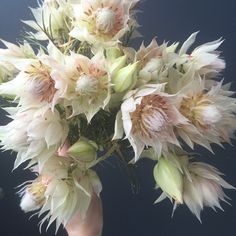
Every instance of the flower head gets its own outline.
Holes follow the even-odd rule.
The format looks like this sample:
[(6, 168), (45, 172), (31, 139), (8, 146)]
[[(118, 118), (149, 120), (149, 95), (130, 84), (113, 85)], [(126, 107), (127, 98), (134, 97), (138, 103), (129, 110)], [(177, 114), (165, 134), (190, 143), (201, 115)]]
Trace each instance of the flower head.
[(161, 83), (168, 82), (169, 78), (173, 76), (173, 66), (175, 65), (176, 61), (179, 56), (175, 52), (178, 45), (177, 43), (173, 44), (169, 46), (166, 42), (159, 46), (156, 40), (157, 39), (153, 39), (149, 45), (146, 48), (143, 42), (140, 48), (136, 53), (135, 59), (139, 61), (140, 69), (138, 77), (138, 86), (143, 85), (149, 83)]
[(220, 54), (216, 49), (221, 45), (223, 41), (221, 39), (211, 42), (202, 45), (193, 50), (191, 53), (188, 53), (189, 48), (192, 46), (196, 39), (196, 38), (198, 32), (193, 34), (188, 38), (179, 51), (179, 56), (180, 54), (181, 58), (177, 63), (178, 65), (182, 64), (182, 69), (186, 71), (191, 67), (193, 67), (197, 74), (203, 76), (207, 77), (205, 78), (210, 78), (214, 77), (225, 68), (225, 64), (224, 60), (220, 58)]
[(42, 225), (48, 219), (48, 228), (56, 220), (56, 231), (61, 224), (66, 225), (70, 219), (74, 216), (75, 213), (80, 215), (82, 219), (85, 217), (91, 200), (91, 196), (93, 192), (99, 194), (102, 187), (99, 179), (95, 172), (89, 169), (85, 172), (75, 168), (74, 171), (70, 162), (57, 156), (54, 156), (47, 161), (41, 172), (41, 175), (34, 181), (23, 189), (21, 194), (23, 195), (21, 206), (24, 211), (38, 211), (39, 217), (44, 215), (40, 225)]
[(221, 177), (222, 173), (220, 173), (217, 169), (210, 165), (204, 163), (198, 162), (193, 162), (188, 165), (189, 176), (184, 178), (184, 187), (183, 196), (184, 202), (196, 217), (201, 221), (200, 216), (201, 211), (204, 206), (209, 207), (215, 209), (215, 207), (222, 209), (220, 205), (220, 200), (227, 202), (226, 199), (228, 198), (223, 191), (223, 188), (230, 189), (234, 189), (234, 187), (226, 182)]
[(81, 0), (81, 3), (77, 5), (74, 9), (74, 15), (76, 19), (74, 25), (74, 29), (70, 33), (70, 35), (82, 41), (86, 41), (92, 44), (106, 44), (111, 46), (117, 43), (120, 38), (129, 30), (129, 24), (131, 21), (131, 9), (138, 0), (107, 0), (109, 1), (101, 0), (97, 0), (93, 1), (91, 0)]
[(235, 103), (235, 98), (229, 97), (233, 94), (225, 88), (222, 84), (222, 82), (214, 82), (208, 83), (203, 80), (195, 80), (190, 84), (182, 90), (184, 95), (181, 100), (180, 105), (180, 110), (181, 114), (187, 118), (190, 122), (190, 126), (183, 126), (177, 130), (179, 134), (190, 146), (193, 146), (192, 142), (199, 144), (211, 150), (210, 144), (215, 143), (219, 145), (223, 142), (231, 143), (230, 139), (234, 137), (234, 132), (236, 128), (235, 115), (236, 108)]
[(129, 140), (134, 150), (135, 154), (135, 160), (137, 161), (145, 146), (149, 146), (153, 147), (156, 152), (160, 157), (163, 151), (167, 151), (170, 144), (179, 145), (179, 143), (176, 137), (174, 132), (174, 128), (182, 124), (187, 124), (187, 119), (182, 116), (179, 112), (175, 106), (175, 97), (167, 94), (163, 92), (164, 87), (163, 83), (158, 85), (148, 85), (139, 90), (133, 91), (126, 98), (121, 107), (121, 111), (122, 115), (123, 125), (126, 136)]
[[(10, 44), (5, 44), (8, 45), (8, 49), (4, 49), (0, 54), (0, 58), (2, 57), (3, 62), (5, 62), (5, 65), (9, 65), (9, 68), (14, 72), (10, 81), (8, 81), (0, 85), (0, 94), (3, 95), (11, 96), (17, 100), (19, 104), (25, 107), (31, 107), (41, 104), (51, 103), (56, 91), (54, 84), (54, 81), (51, 76), (51, 67), (47, 64), (50, 57), (41, 52), (35, 55), (30, 46), (26, 44), (18, 47), (18, 46)], [(55, 54), (51, 49), (50, 53)]]
[(9, 124), (0, 127), (1, 137), (0, 136), (2, 149), (8, 150), (12, 150), (18, 152), (17, 157), (15, 161), (15, 169), (24, 162), (30, 160), (31, 165), (37, 162), (39, 163), (40, 171), (44, 164), (50, 157), (54, 155), (58, 148), (63, 144), (68, 133), (68, 129), (67, 125), (64, 120), (61, 119), (57, 111), (52, 112), (48, 106), (40, 108), (37, 107), (26, 110), (20, 110), (11, 115), (12, 120)]
[(85, 114), (89, 122), (93, 117), (100, 109), (105, 107), (109, 101), (110, 91), (110, 80), (109, 76), (104, 67), (104, 59), (98, 55), (96, 55), (91, 59), (82, 55), (78, 54), (73, 54), (65, 58), (65, 64), (59, 64), (53, 68), (52, 77), (55, 82), (55, 87), (57, 90), (55, 97), (58, 101), (54, 99), (53, 103), (56, 104), (61, 98), (65, 106), (72, 106), (72, 112), (71, 117), (82, 113)]
[(49, 40), (49, 35), (55, 40), (59, 43), (61, 42), (63, 38), (67, 37), (68, 39), (68, 34), (70, 30), (71, 20), (70, 16), (72, 15), (72, 8), (71, 4), (67, 1), (59, 0), (46, 0), (37, 8), (31, 8), (31, 11), (35, 19), (36, 20), (29, 20), (23, 21), (26, 25), (30, 26), (37, 33), (34, 33), (34, 38), (38, 40)]
[(231, 185), (221, 178), (222, 174), (214, 167), (208, 164), (200, 162), (194, 162), (189, 160), (189, 157), (184, 154), (179, 154), (177, 155), (170, 155), (165, 159), (160, 159), (161, 162), (157, 164), (154, 170), (154, 176), (157, 182), (158, 186), (162, 189), (163, 193), (161, 195), (156, 201), (156, 203), (160, 202), (167, 197), (172, 201), (173, 198), (175, 201), (174, 211), (178, 203), (179, 204), (186, 204), (193, 214), (201, 221), (200, 214), (204, 207), (212, 207), (215, 211), (215, 207), (222, 209), (220, 205), (220, 200), (227, 202), (226, 199), (228, 198), (224, 192), (223, 193), (223, 188), (230, 189), (236, 189)]

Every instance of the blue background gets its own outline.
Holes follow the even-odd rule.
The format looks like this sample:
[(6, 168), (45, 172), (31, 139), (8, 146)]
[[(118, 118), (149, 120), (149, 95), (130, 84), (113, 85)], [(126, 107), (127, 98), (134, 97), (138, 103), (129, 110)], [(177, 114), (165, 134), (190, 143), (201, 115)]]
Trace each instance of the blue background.
[[(98, 167), (98, 172), (102, 180), (104, 189), (102, 195), (104, 206), (104, 229), (103, 236), (186, 236), (190, 235), (195, 236), (236, 236), (236, 191), (231, 191), (226, 192), (232, 199), (232, 206), (222, 203), (225, 213), (219, 210), (217, 214), (212, 209), (204, 209), (202, 216), (203, 224), (200, 224), (185, 206), (178, 208), (173, 219), (171, 217), (172, 206), (167, 200), (154, 207), (153, 203), (159, 194), (154, 189), (154, 183), (152, 177), (152, 169), (153, 163), (146, 160), (138, 163), (137, 168), (137, 173), (141, 186), (140, 193), (136, 195), (132, 194), (126, 175), (120, 169), (115, 166), (115, 160), (111, 164), (107, 163)], [(227, 63), (227, 68), (224, 73), (225, 81), (236, 81), (236, 67), (236, 0), (199, 0), (195, 1), (185, 0), (146, 0), (141, 3), (139, 7), (142, 11), (138, 16), (139, 21), (142, 26), (141, 31), (147, 44), (156, 35), (159, 42), (168, 41), (172, 42), (177, 41), (183, 42), (192, 32), (200, 30), (198, 42), (201, 43), (223, 37), (225, 41), (221, 48)], [(0, 163), (0, 184), (6, 195), (0, 202), (0, 236), (35, 236), (40, 235), (37, 227), (37, 216), (30, 220), (29, 216), (24, 214), (19, 207), (19, 199), (16, 195), (14, 187), (29, 178), (28, 174), (19, 170), (11, 174), (14, 158), (9, 153), (1, 154)], [(23, 26), (19, 19), (29, 19), (29, 11), (28, 6), (36, 6), (36, 1), (30, 0), (0, 0), (0, 38), (14, 42), (22, 30)], [(202, 158), (217, 167), (226, 174), (225, 179), (236, 186), (236, 163), (235, 148), (226, 144), (226, 151), (214, 146), (216, 156), (212, 156), (209, 152), (201, 150)], [(52, 228), (47, 233), (43, 232), (41, 235), (54, 235)], [(5, 124), (6, 122), (1, 114), (1, 124)], [(61, 229), (58, 235), (67, 235)], [(236, 89), (235, 83), (232, 84), (235, 91)]]

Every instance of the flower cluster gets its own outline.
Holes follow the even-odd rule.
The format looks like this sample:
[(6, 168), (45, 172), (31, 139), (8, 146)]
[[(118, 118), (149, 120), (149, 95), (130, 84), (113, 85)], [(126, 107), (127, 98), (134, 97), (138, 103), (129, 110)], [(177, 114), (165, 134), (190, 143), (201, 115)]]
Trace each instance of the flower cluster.
[[(164, 43), (160, 46), (154, 38), (148, 46), (143, 43), (138, 50), (129, 47), (130, 39), (139, 36), (138, 25), (135, 16), (137, 11), (136, 6), (139, 0), (44, 0), (38, 8), (31, 10), (35, 19), (23, 22), (30, 28), (21, 44), (17, 45), (4, 41), (5, 48), (0, 50), (0, 95), (6, 100), (8, 105), (2, 108), (10, 115), (11, 123), (0, 127), (0, 141), (3, 150), (11, 150), (17, 153), (14, 169), (24, 165), (35, 174), (36, 178), (26, 184), (20, 192), (22, 199), (20, 206), (25, 212), (36, 211), (43, 217), (41, 223), (48, 221), (49, 225), (56, 220), (57, 229), (61, 224), (66, 225), (75, 214), (79, 213), (84, 218), (93, 194), (100, 194), (102, 186), (98, 176), (92, 168), (114, 154), (121, 160), (133, 163), (144, 157), (148, 157), (157, 163), (153, 171), (156, 184), (163, 192), (157, 202), (167, 197), (174, 201), (174, 206), (185, 203), (200, 221), (200, 213), (204, 206), (220, 208), (220, 200), (227, 201), (222, 188), (233, 189), (234, 187), (224, 181), (216, 168), (200, 162), (193, 162), (191, 157), (183, 150), (187, 146), (194, 149), (197, 144), (212, 151), (212, 144), (222, 145), (231, 142), (236, 128), (236, 101), (228, 84), (224, 84), (219, 78), (226, 64), (217, 50), (223, 41), (218, 40), (204, 44), (190, 51), (196, 39), (197, 33), (192, 34), (180, 47), (178, 42), (171, 45)], [(132, 146), (132, 161), (124, 157), (124, 149), (129, 150)]]

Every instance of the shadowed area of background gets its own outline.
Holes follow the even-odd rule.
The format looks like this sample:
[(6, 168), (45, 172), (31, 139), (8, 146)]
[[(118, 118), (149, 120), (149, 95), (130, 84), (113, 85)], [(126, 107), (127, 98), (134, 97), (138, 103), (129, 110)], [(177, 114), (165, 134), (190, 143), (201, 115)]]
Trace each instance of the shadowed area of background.
[[(216, 214), (212, 209), (204, 209), (202, 216), (202, 224), (184, 207), (180, 207), (176, 210), (174, 218), (171, 218), (172, 206), (168, 200), (154, 206), (153, 203), (160, 194), (154, 188), (154, 183), (152, 175), (152, 162), (145, 160), (140, 161), (137, 165), (137, 173), (141, 186), (140, 193), (136, 195), (132, 194), (127, 177), (117, 166), (114, 159), (111, 164), (107, 163), (100, 165), (97, 169), (103, 183), (102, 199), (104, 204), (104, 231), (103, 236), (185, 236), (223, 236), (236, 236), (236, 191), (230, 191), (226, 192), (232, 199), (232, 206), (222, 203), (225, 212), (219, 210)], [(198, 44), (223, 37), (225, 41), (221, 47), (227, 66), (224, 74), (225, 82), (233, 81), (233, 89), (236, 90), (235, 82), (236, 78), (236, 0), (230, 0), (200, 0), (196, 1), (182, 0), (146, 0), (139, 5), (142, 12), (138, 14), (139, 23), (142, 25), (140, 29), (147, 45), (156, 34), (158, 40), (161, 44), (164, 40), (172, 42), (177, 41), (183, 42), (192, 32), (200, 30)], [(25, 215), (19, 208), (19, 198), (15, 193), (14, 187), (31, 178), (28, 173), (18, 170), (13, 173), (11, 172), (15, 155), (6, 152), (0, 155), (0, 236), (35, 236), (40, 235), (37, 227), (38, 218), (34, 217), (29, 221), (29, 215)], [(24, 25), (19, 21), (30, 17), (28, 6), (36, 6), (36, 0), (0, 0), (0, 38), (10, 41), (14, 43), (22, 31)], [(236, 160), (235, 147), (227, 145), (225, 150), (214, 146), (215, 156), (204, 150), (200, 150), (203, 159), (214, 165), (226, 174), (225, 179), (236, 187)], [(6, 124), (7, 120), (1, 111), (0, 121), (1, 125)], [(41, 235), (54, 235), (52, 227), (47, 233), (43, 232)], [(66, 235), (62, 228), (57, 235)], [(140, 43), (142, 39), (138, 39), (136, 43)]]

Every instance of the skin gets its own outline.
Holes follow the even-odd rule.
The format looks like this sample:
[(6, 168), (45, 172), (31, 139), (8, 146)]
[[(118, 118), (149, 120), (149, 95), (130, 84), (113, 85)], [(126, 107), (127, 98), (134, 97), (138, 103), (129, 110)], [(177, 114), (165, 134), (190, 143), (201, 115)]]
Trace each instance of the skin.
[(68, 236), (101, 236), (102, 234), (103, 220), (103, 216), (102, 203), (100, 197), (97, 196), (97, 194), (93, 193), (91, 203), (88, 210), (87, 215), (84, 220), (81, 219), (77, 213), (65, 227), (66, 230), (68, 234)]

